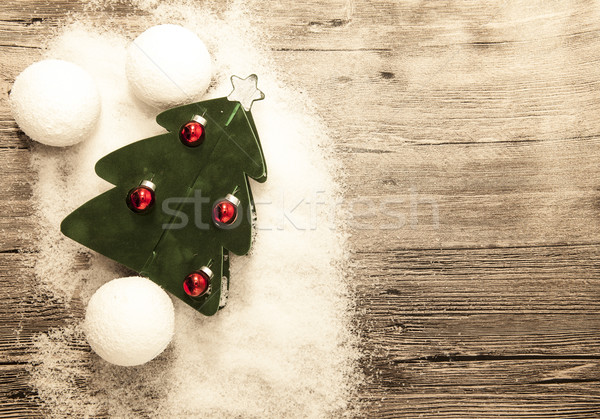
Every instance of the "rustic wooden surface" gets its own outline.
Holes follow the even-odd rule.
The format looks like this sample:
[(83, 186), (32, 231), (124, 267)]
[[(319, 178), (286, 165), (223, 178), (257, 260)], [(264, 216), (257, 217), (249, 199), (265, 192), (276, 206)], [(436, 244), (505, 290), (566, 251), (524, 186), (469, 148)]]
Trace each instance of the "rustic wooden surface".
[[(268, 32), (276, 64), (313, 99), (334, 133), (340, 156), (349, 170), (347, 199), (354, 201), (353, 257), (358, 266), (358, 305), (368, 382), (360, 393), (365, 417), (509, 417), (600, 418), (600, 48), (600, 6), (594, 1), (345, 1), (307, 1), (251, 2), (256, 22)], [(49, 33), (68, 12), (82, 9), (79, 1), (8, 0), (0, 5), (0, 70), (3, 93), (0, 98), (0, 228), (0, 296), (0, 416), (5, 417), (41, 416), (36, 396), (28, 386), (26, 367), (32, 353), (31, 336), (61, 322), (68, 314), (62, 306), (30, 298), (27, 288), (35, 285), (31, 267), (36, 256), (31, 234), (37, 225), (32, 216), (30, 183), (36, 175), (29, 167), (29, 143), (17, 129), (6, 107), (6, 94), (15, 76), (39, 55), (39, 39)], [(98, 19), (123, 19), (133, 9), (125, 5), (96, 15)]]

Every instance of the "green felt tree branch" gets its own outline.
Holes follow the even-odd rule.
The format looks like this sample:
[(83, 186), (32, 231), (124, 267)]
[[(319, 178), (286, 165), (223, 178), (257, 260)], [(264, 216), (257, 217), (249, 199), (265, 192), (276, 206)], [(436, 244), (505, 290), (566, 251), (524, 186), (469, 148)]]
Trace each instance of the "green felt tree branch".
[[(191, 104), (168, 110), (158, 115), (157, 122), (170, 132), (133, 143), (109, 154), (96, 163), (96, 174), (116, 186), (82, 205), (63, 220), (61, 230), (68, 237), (146, 276), (205, 315), (213, 315), (223, 303), (223, 295), (229, 284), (229, 251), (242, 256), (251, 249), (254, 208), (248, 177), (264, 183), (267, 176), (266, 166), (256, 127), (247, 104), (233, 100), (224, 97)], [(149, 213), (139, 214), (131, 211), (126, 202), (127, 192), (139, 185), (144, 180), (149, 180), (156, 185), (154, 205)], [(210, 293), (193, 299), (185, 293), (182, 284), (184, 277), (203, 266), (209, 266), (214, 275), (211, 281)], [(224, 198), (228, 194), (234, 194), (239, 201), (238, 218), (232, 226), (221, 228), (212, 221), (212, 207), (217, 200)], [(180, 128), (197, 115), (202, 116), (206, 121), (204, 142), (198, 147), (188, 147), (179, 140)]]

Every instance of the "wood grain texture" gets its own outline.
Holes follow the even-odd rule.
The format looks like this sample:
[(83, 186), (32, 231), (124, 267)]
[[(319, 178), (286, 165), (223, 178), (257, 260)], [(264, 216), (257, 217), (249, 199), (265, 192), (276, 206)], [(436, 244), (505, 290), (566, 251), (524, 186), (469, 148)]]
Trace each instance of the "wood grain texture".
[[(367, 382), (361, 392), (362, 416), (382, 418), (415, 417), (451, 417), (600, 418), (600, 168), (600, 7), (594, 1), (438, 1), (327, 1), (250, 2), (253, 18), (267, 34), (275, 62), (290, 81), (310, 96), (331, 130), (340, 158), (346, 163), (348, 184), (345, 204), (351, 211), (353, 258), (356, 267), (358, 312)], [(30, 185), (36, 175), (29, 168), (29, 141), (18, 131), (9, 114), (4, 93), (0, 98), (0, 164), (2, 191), (0, 198), (0, 294), (5, 299), (0, 311), (0, 417), (40, 416), (39, 404), (27, 381), (32, 336), (75, 314), (59, 304), (31, 298), (27, 292), (36, 255)], [(15, 76), (38, 56), (40, 41), (68, 12), (82, 10), (79, 1), (4, 1), (0, 7), (0, 61), (2, 92), (7, 92)], [(122, 4), (114, 10), (96, 13), (97, 20), (121, 19), (134, 9)]]

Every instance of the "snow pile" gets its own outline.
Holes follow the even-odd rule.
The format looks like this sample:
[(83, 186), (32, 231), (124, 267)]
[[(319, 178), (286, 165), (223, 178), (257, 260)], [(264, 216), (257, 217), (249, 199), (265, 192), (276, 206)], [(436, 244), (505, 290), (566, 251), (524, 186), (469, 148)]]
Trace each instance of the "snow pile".
[(228, 76), (256, 73), (267, 98), (252, 107), (268, 166), (269, 178), (265, 184), (251, 183), (259, 218), (259, 228), (251, 256), (233, 257), (229, 307), (208, 319), (176, 299), (174, 341), (162, 355), (144, 366), (127, 368), (110, 365), (91, 353), (81, 330), (81, 318), (71, 319), (65, 327), (39, 337), (32, 382), (51, 415), (86, 416), (219, 417), (339, 417), (349, 410), (348, 403), (358, 382), (356, 338), (351, 329), (352, 303), (344, 269), (347, 258), (344, 233), (331, 227), (335, 206), (322, 203), (339, 197), (340, 186), (333, 177), (340, 170), (331, 159), (325, 130), (304, 96), (279, 84), (279, 73), (269, 65), (269, 53), (260, 49), (261, 40), (238, 5), (218, 15), (194, 5), (138, 1), (139, 7), (154, 5), (147, 10), (149, 16), (127, 18), (126, 36), (94, 26), (82, 16), (51, 40), (45, 56), (73, 62), (92, 74), (102, 97), (102, 113), (95, 136), (67, 150), (34, 145), (34, 165), (39, 168), (39, 181), (34, 189), (41, 219), (40, 258), (35, 271), (47, 289), (67, 304), (86, 304), (96, 289), (113, 278), (127, 275), (123, 268), (61, 236), (58, 224), (69, 212), (111, 186), (94, 174), (93, 166), (101, 156), (128, 143), (160, 133), (162, 129), (154, 121), (156, 112), (132, 97), (125, 73), (127, 43), (151, 25), (176, 21), (199, 35), (214, 58), (213, 83), (204, 99), (228, 95), (231, 89)]

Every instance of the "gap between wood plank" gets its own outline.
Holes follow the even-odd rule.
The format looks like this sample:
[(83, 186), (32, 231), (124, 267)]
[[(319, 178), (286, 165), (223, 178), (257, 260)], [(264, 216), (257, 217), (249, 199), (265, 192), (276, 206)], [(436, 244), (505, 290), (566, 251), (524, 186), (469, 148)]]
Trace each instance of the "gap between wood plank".
[(432, 355), (408, 359), (396, 360), (391, 361), (394, 365), (424, 362), (438, 363), (449, 362), (477, 362), (500, 361), (504, 361), (543, 360), (596, 360), (600, 359), (600, 355), (538, 355), (534, 354), (526, 355), (486, 355), (483, 354), (479, 355)]
[(352, 253), (359, 254), (388, 254), (392, 252), (401, 252), (405, 251), (420, 252), (443, 251), (466, 251), (479, 250), (514, 249), (552, 248), (589, 247), (600, 246), (600, 243), (596, 242), (589, 243), (572, 243), (570, 244), (564, 243), (525, 245), (495, 246), (496, 245), (486, 246), (459, 246), (455, 247), (451, 246), (431, 248), (401, 248), (403, 247), (380, 250), (356, 250)]

